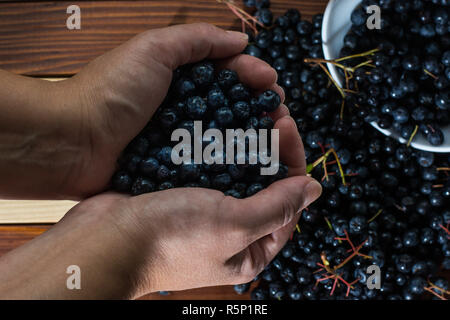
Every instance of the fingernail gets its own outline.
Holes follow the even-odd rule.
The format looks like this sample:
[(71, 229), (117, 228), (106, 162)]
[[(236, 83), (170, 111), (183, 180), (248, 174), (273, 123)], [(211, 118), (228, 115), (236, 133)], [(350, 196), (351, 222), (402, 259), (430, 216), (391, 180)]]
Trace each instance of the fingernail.
[(238, 38), (242, 40), (248, 41), (248, 37), (249, 38), (247, 34), (245, 33), (240, 32), (236, 31), (227, 31), (228, 34), (234, 37)]
[(320, 183), (315, 180), (313, 180), (307, 184), (304, 190), (304, 201), (302, 209), (307, 207), (313, 202), (319, 198), (322, 192), (322, 187)]

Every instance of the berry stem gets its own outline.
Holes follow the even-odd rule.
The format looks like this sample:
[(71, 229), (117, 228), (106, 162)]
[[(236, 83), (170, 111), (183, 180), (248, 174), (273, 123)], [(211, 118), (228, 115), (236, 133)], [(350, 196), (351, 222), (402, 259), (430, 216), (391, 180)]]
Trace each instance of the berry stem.
[(436, 80), (439, 79), (438, 77), (426, 69), (423, 69), (424, 72), (431, 77)]
[(417, 125), (416, 125), (413, 132), (412, 133), (407, 143), (407, 147), (410, 147), (411, 144), (418, 131), (419, 126)]
[(228, 6), (229, 9), (242, 21), (243, 25), (243, 30), (245, 33), (245, 28), (244, 24), (248, 25), (252, 30), (256, 35), (258, 32), (257, 27), (256, 29), (256, 24), (263, 28), (265, 28), (265, 27), (258, 19), (253, 16), (249, 14), (239, 7), (234, 4), (234, 1), (230, 0), (217, 0), (218, 1), (216, 2), (223, 3)]
[(447, 238), (450, 239), (450, 231), (448, 227), (450, 226), (448, 224), (447, 227), (445, 227), (441, 224), (438, 225), (447, 233)]
[(383, 209), (379, 209), (377, 213), (371, 218), (368, 220), (368, 224), (369, 223), (376, 219), (383, 211)]
[(345, 99), (343, 99), (341, 105), (340, 114), (340, 118), (342, 121), (344, 117), (345, 103)]
[(337, 163), (341, 177), (343, 185), (346, 185), (345, 174), (344, 172), (338, 156), (336, 152), (333, 148), (330, 148), (326, 153), (314, 162), (311, 164), (307, 165), (307, 171), (308, 175), (314, 168), (320, 164), (322, 164), (324, 169), (325, 175), (328, 179), (327, 167), (327, 163), (326, 161), (329, 155), (332, 154), (334, 155), (336, 163)]
[(424, 287), (424, 291), (425, 290), (429, 292), (437, 297), (442, 300), (448, 300), (442, 295), (440, 295), (433, 290), (429, 287)]
[(358, 54), (356, 54), (340, 58), (333, 60), (337, 62), (338, 62), (350, 59), (354, 59), (354, 58), (370, 56), (381, 50), (378, 48), (377, 48)]

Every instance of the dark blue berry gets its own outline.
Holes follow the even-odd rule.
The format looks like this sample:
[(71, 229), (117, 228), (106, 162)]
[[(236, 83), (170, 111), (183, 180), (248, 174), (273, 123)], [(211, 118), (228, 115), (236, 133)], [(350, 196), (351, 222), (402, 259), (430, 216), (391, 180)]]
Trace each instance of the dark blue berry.
[(131, 154), (126, 164), (126, 169), (129, 173), (134, 174), (138, 170), (140, 163), (142, 160), (142, 158), (141, 157), (137, 155)]
[(245, 54), (258, 58), (261, 58), (262, 54), (262, 50), (258, 47), (254, 45), (248, 45), (244, 51)]
[(166, 182), (162, 182), (158, 187), (158, 190), (161, 191), (171, 189), (175, 187), (173, 183), (169, 181), (164, 181)]
[(200, 169), (199, 165), (195, 164), (182, 164), (180, 170), (180, 177), (183, 181), (187, 182), (188, 181), (193, 181), (198, 179), (200, 175)]
[(231, 87), (231, 88), (229, 91), (229, 97), (230, 97), (232, 101), (248, 101), (250, 98), (250, 94), (247, 88), (242, 84), (238, 83)]
[(429, 143), (435, 146), (437, 146), (442, 145), (444, 141), (444, 137), (442, 132), (441, 130), (436, 128), (434, 131), (430, 131), (427, 135), (427, 139)]
[(258, 118), (254, 117), (250, 117), (247, 121), (246, 125), (245, 126), (245, 130), (252, 129), (257, 130), (259, 125), (259, 121)]
[(168, 129), (170, 129), (174, 127), (177, 123), (179, 119), (177, 112), (175, 109), (167, 108), (169, 109), (163, 109), (158, 115), (159, 122), (163, 128)]
[(222, 69), (219, 73), (217, 77), (217, 81), (219, 85), (223, 90), (227, 90), (233, 86), (234, 85), (238, 83), (238, 76), (236, 72), (232, 70), (226, 69)]
[(158, 181), (164, 181), (169, 180), (171, 176), (171, 172), (168, 167), (164, 166), (166, 165), (160, 165), (156, 172), (156, 177)]
[(148, 149), (150, 145), (149, 140), (144, 137), (140, 136), (136, 138), (135, 138), (130, 144), (128, 148), (133, 153), (140, 156), (144, 156), (148, 150)]
[(121, 171), (120, 171), (113, 175), (112, 182), (114, 190), (118, 191), (119, 192), (129, 192), (131, 188), (133, 182), (131, 176), (125, 172)]
[(191, 119), (196, 120), (200, 120), (203, 118), (207, 111), (207, 106), (205, 102), (201, 97), (197, 96), (192, 96), (194, 97), (189, 97), (186, 102), (186, 113)]
[(231, 164), (227, 166), (228, 172), (232, 178), (234, 180), (238, 180), (244, 177), (245, 175), (245, 168), (241, 165)]
[(231, 176), (227, 173), (223, 173), (223, 174), (216, 175), (212, 180), (212, 184), (211, 182), (213, 188), (216, 189), (223, 191), (227, 190), (230, 186), (232, 182), (232, 180)]
[(222, 107), (224, 108), (220, 108), (215, 111), (215, 119), (220, 126), (224, 127), (229, 125), (232, 124), (234, 117), (232, 110), (230, 108)]
[(262, 93), (262, 94), (258, 96), (258, 104), (261, 110), (268, 112), (272, 112), (276, 110), (279, 106), (281, 102), (281, 98), (280, 97), (275, 91), (271, 90), (267, 90)]
[(274, 123), (274, 122), (271, 117), (266, 116), (259, 119), (258, 128), (261, 129), (265, 129), (269, 130), (273, 129)]
[(135, 196), (142, 194), (147, 193), (153, 192), (155, 189), (155, 184), (151, 181), (145, 178), (139, 177), (138, 177), (133, 184), (131, 190), (131, 194)]
[(243, 0), (244, 5), (247, 7), (252, 8), (250, 7), (255, 7), (256, 3), (256, 0)]
[(296, 27), (297, 28), (297, 32), (302, 36), (310, 35), (311, 34), (313, 30), (313, 26), (311, 22), (304, 20), (303, 20), (299, 22)]
[(212, 64), (208, 62), (203, 62), (195, 65), (194, 66), (191, 71), (192, 75), (192, 79), (196, 85), (202, 87), (206, 86), (210, 84), (214, 81), (214, 68)]
[(223, 193), (227, 196), (229, 196), (233, 197), (237, 199), (239, 199), (243, 198), (242, 194), (239, 192), (233, 189), (230, 189)]
[(350, 233), (357, 234), (361, 233), (365, 228), (367, 224), (367, 220), (365, 217), (361, 216), (356, 216), (352, 218), (349, 223), (349, 229)]
[(150, 158), (143, 159), (140, 163), (139, 170), (143, 175), (150, 177), (154, 176), (159, 167), (159, 163), (158, 160), (152, 157), (148, 157)]
[(263, 185), (256, 183), (257, 184), (252, 184), (247, 188), (246, 193), (247, 197), (253, 196), (254, 195), (260, 191), (264, 189)]
[(163, 147), (158, 153), (157, 156), (157, 160), (161, 163), (167, 166), (171, 166), (173, 164), (171, 156), (172, 156), (172, 148), (168, 146), (165, 146), (167, 147)]
[(361, 8), (363, 7), (358, 7), (352, 12), (351, 17), (351, 21), (354, 25), (359, 26), (365, 25), (367, 17), (365, 11)]
[(245, 293), (249, 290), (250, 286), (250, 283), (246, 283), (246, 284), (235, 285), (233, 286), (234, 290), (236, 293), (241, 295)]
[(250, 107), (248, 103), (244, 101), (238, 101), (233, 105), (232, 110), (233, 114), (236, 119), (244, 121), (248, 119), (250, 115)]
[(265, 26), (271, 26), (272, 24), (273, 19), (273, 15), (270, 9), (266, 8), (260, 8), (255, 14), (255, 15), (261, 23)]
[(208, 107), (214, 110), (225, 106), (226, 100), (226, 98), (222, 90), (216, 88), (209, 91), (207, 97), (207, 103)]
[(176, 92), (180, 97), (184, 97), (188, 96), (194, 92), (196, 88), (195, 83), (191, 80), (187, 78), (183, 78), (181, 79), (180, 79), (176, 82), (175, 87)]

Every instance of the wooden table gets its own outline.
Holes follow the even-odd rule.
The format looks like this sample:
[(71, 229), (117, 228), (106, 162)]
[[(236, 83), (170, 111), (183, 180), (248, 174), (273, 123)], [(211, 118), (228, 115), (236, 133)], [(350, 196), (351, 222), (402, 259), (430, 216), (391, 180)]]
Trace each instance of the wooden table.
[[(44, 1), (35, 2), (31, 1), (7, 2), (0, 0), (0, 68), (15, 73), (45, 78), (58, 78), (71, 76), (79, 71), (84, 65), (97, 56), (115, 47), (140, 32), (149, 29), (184, 23), (207, 22), (228, 29), (239, 29), (241, 23), (225, 6), (215, 0), (187, 1)], [(41, 224), (57, 221), (72, 204), (57, 202), (20, 202), (0, 201), (0, 255), (21, 245), (49, 229), (52, 224)], [(173, 293), (168, 296), (151, 295), (144, 297), (151, 299), (249, 299), (249, 294), (241, 296), (235, 294), (231, 287), (212, 287)], [(306, 19), (310, 19), (313, 15), (324, 11), (327, 0), (272, 0), (272, 8), (276, 17), (289, 8), (298, 8)], [(81, 30), (66, 29), (67, 7), (74, 4), (81, 8)], [(236, 4), (242, 4), (240, 0), (236, 0)]]

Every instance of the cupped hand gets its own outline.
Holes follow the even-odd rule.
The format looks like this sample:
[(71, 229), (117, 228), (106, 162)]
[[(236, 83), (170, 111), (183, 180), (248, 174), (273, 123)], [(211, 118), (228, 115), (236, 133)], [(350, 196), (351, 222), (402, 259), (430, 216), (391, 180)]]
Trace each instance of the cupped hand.
[[(182, 25), (148, 31), (138, 35), (122, 45), (92, 61), (75, 76), (69, 80), (61, 82), (58, 86), (64, 94), (61, 99), (67, 99), (67, 92), (73, 93), (75, 98), (72, 103), (68, 102), (68, 107), (79, 109), (80, 115), (77, 121), (79, 128), (72, 133), (81, 136), (78, 140), (81, 147), (80, 160), (67, 175), (62, 191), (70, 197), (85, 197), (102, 191), (106, 188), (115, 168), (117, 158), (129, 142), (143, 129), (165, 97), (171, 82), (173, 70), (182, 65), (206, 59), (215, 59), (222, 68), (226, 67), (237, 71), (242, 81), (257, 91), (264, 89), (271, 88), (284, 95), (283, 91), (276, 83), (277, 76), (275, 70), (261, 60), (245, 55), (240, 54), (247, 44), (247, 36), (239, 32), (228, 32), (208, 24), (200, 24)], [(281, 116), (288, 113), (284, 105), (276, 114)]]
[(301, 211), (320, 196), (321, 186), (317, 181), (305, 175), (305, 160), (303, 146), (294, 121), (289, 115), (274, 115), (277, 120), (274, 126), (280, 130), (280, 158), (289, 167), (289, 177), (276, 182), (253, 196), (245, 199), (236, 199), (214, 190), (199, 188), (178, 188), (131, 197), (127, 195), (108, 193), (90, 198), (77, 205), (51, 230), (31, 243), (32, 254), (39, 254), (39, 241), (57, 242), (61, 248), (74, 247), (78, 250), (51, 253), (46, 260), (77, 263), (83, 271), (84, 292), (75, 293), (63, 292), (68, 297), (118, 297), (135, 298), (154, 291), (179, 290), (209, 286), (246, 283), (252, 280), (274, 257), (284, 245), (294, 230), (300, 216)]
[(321, 186), (317, 181), (305, 175), (305, 160), (303, 146), (294, 121), (290, 116), (285, 115), (278, 118), (274, 126), (280, 130), (280, 157), (289, 168), (289, 177), (274, 183), (250, 198), (236, 199), (217, 191), (200, 188), (181, 188), (126, 198), (124, 204), (127, 209), (121, 220), (124, 233), (133, 240), (133, 252), (139, 252), (144, 263), (136, 274), (137, 283), (136, 296), (159, 290), (179, 290), (207, 286), (246, 283), (252, 280), (275, 256), (284, 245), (294, 230), (302, 210), (319, 197), (321, 193)]

